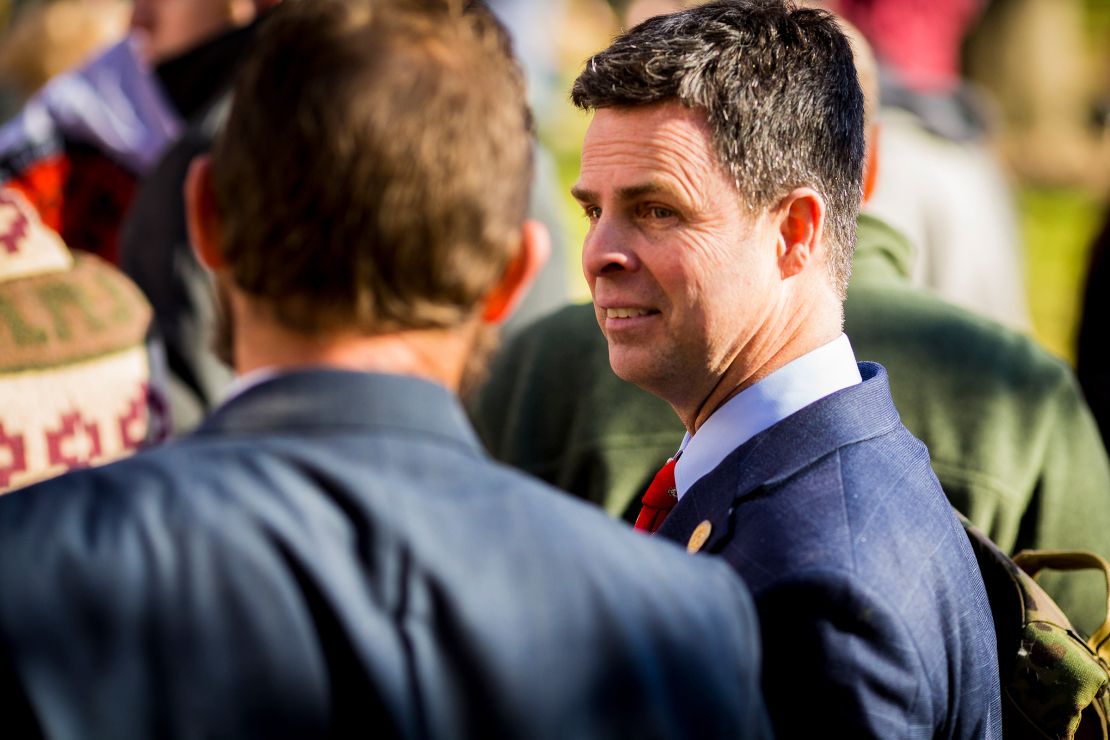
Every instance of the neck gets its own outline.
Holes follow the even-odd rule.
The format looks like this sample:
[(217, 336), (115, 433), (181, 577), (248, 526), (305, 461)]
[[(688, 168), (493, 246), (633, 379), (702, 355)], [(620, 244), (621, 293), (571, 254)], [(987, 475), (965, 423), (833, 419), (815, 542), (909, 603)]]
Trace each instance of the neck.
[(264, 368), (280, 371), (322, 366), (350, 370), (415, 376), (432, 381), (458, 392), (471, 348), (476, 340), (477, 321), (453, 329), (405, 330), (379, 334), (363, 334), (355, 332), (333, 332), (322, 335), (308, 335), (290, 330), (274, 321), (267, 313), (240, 296), (232, 295), (230, 300), (235, 329), (232, 344), (235, 371), (240, 375)]
[(842, 333), (843, 311), (838, 299), (833, 303), (818, 301), (801, 310), (785, 312), (777, 324), (766, 327), (738, 352), (733, 361), (720, 376), (715, 386), (697, 403), (685, 409), (675, 408), (690, 434), (694, 434), (714, 412), (732, 398), (790, 362), (832, 341)]

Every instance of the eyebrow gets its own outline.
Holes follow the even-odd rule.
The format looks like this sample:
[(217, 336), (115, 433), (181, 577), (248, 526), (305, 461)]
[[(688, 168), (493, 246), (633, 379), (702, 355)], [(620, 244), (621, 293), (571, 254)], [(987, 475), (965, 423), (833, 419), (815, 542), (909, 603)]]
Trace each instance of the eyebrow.
[[(672, 193), (672, 189), (658, 182), (649, 181), (645, 183), (627, 186), (618, 189), (617, 194), (618, 199), (622, 201), (631, 201), (646, 195), (658, 193)], [(595, 202), (599, 199), (596, 192), (575, 185), (570, 190), (572, 197), (581, 202)]]

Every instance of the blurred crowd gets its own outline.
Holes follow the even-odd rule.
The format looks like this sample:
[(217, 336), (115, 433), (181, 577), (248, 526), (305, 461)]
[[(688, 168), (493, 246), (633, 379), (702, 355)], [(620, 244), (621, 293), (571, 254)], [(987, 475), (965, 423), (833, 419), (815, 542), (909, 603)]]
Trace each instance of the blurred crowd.
[[(1100, 340), (1102, 238), (1110, 168), (1110, 11), (1094, 0), (951, 0), (930, 4), (832, 0), (812, 3), (839, 12), (862, 30), (876, 49), (882, 94), (882, 174), (866, 209), (906, 235), (914, 245), (910, 280), (951, 302), (1031, 336), (1052, 353), (1075, 365), (1101, 425), (1110, 413), (1110, 362)], [(0, 173), (8, 187), (20, 190), (69, 247), (95, 254), (123, 269), (148, 296), (168, 355), (168, 401), (176, 430), (188, 429), (215, 403), (232, 376), (209, 350), (215, 318), (203, 275), (190, 256), (175, 191), (189, 159), (215, 131), (234, 65), (247, 40), (221, 36), (228, 28), (243, 27), (272, 2), (157, 0), (6, 0), (0, 7), (0, 116), (9, 120), (0, 134)], [(682, 6), (677, 0), (558, 0), (497, 0), (491, 4), (510, 30), (527, 74), (538, 133), (538, 174), (532, 209), (553, 234), (553, 258), (508, 329), (520, 327), (559, 305), (588, 296), (578, 265), (585, 224), (569, 195), (588, 118), (570, 105), (566, 90), (586, 57), (624, 27)], [(144, 244), (153, 239), (179, 243), (165, 254)]]
[[(1009, 554), (1025, 549), (1086, 549), (1110, 558), (1110, 349), (1100, 319), (1110, 316), (1110, 5), (1094, 0), (808, 0), (848, 22), (867, 108), (867, 156), (851, 283), (845, 282), (844, 329), (858, 357), (884, 365), (902, 424), (927, 445), (934, 473), (947, 500)], [(186, 209), (186, 188), (204, 204), (208, 156), (232, 116), (233, 88), (278, 0), (0, 0), (0, 495), (187, 437), (231, 400), (248, 396), (258, 379), (242, 384), (244, 301), (215, 278), (199, 244), (226, 214), (217, 207)], [(646, 19), (702, 4), (683, 0), (489, 0), (523, 66), (535, 131), (528, 218), (546, 226), (550, 257), (499, 333), (500, 345), (478, 330), (460, 383), (473, 425), (492, 456), (633, 523), (659, 464), (684, 448), (693, 429), (670, 399), (648, 395), (616, 377), (592, 308), (590, 255), (591, 203), (575, 186), (591, 116), (569, 98), (586, 60)], [(1096, 577), (1056, 574), (1040, 582), (1088, 633), (1098, 628), (1106, 606)], [(274, 79), (293, 74), (301, 58), (271, 59)], [(296, 296), (276, 313), (296, 324)], [(213, 192), (226, 199), (230, 181), (213, 176)], [(279, 470), (263, 483), (279, 489), (288, 482)], [(282, 152), (273, 159), (295, 167), (296, 152)], [(134, 476), (160, 480), (161, 473), (136, 468)], [(313, 480), (327, 491), (345, 483)]]

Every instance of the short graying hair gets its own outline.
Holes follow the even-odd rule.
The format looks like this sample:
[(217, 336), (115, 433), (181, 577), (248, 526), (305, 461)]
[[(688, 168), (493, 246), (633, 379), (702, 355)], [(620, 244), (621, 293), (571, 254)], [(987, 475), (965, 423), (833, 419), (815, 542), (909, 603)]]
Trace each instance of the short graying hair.
[(584, 110), (645, 105), (674, 99), (706, 112), (717, 156), (750, 208), (772, 206), (795, 187), (811, 186), (826, 199), (830, 278), (842, 298), (850, 276), (858, 210), (861, 201), (864, 152), (864, 98), (858, 82), (851, 46), (831, 13), (779, 0), (733, 0), (712, 3), (649, 19), (618, 37), (607, 49), (589, 59), (571, 91), (573, 103)]

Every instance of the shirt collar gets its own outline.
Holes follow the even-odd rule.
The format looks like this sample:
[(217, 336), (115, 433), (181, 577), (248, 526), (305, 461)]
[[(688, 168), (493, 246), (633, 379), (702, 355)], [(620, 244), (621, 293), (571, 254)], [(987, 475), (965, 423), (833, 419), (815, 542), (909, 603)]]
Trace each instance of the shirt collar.
[(719, 465), (727, 455), (757, 434), (816, 401), (844, 388), (861, 383), (861, 377), (848, 336), (841, 334), (838, 338), (790, 362), (728, 400), (709, 417), (694, 436), (687, 433), (680, 448), (681, 455), (675, 467), (676, 488), (679, 499), (696, 482)]
[(269, 377), (253, 376), (257, 381), (213, 410), (193, 434), (199, 437), (217, 435), (258, 436), (343, 432), (356, 433), (415, 434), (461, 445), (472, 453), (481, 454), (481, 446), (457, 398), (447, 387), (415, 376), (365, 372), (318, 366), (285, 369)]
[(235, 376), (225, 390), (221, 403), (224, 404), (241, 395), (252, 387), (259, 385), (284, 373), (282, 369), (272, 366), (260, 367), (244, 374)]

